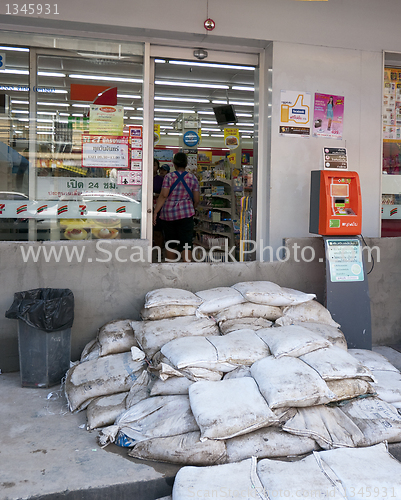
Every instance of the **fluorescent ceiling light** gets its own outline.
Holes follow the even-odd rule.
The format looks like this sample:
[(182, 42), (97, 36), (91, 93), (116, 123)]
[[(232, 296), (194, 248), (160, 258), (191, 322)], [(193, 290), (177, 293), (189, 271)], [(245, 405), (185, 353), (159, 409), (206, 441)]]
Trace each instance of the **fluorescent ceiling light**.
[(210, 150), (213, 148), (207, 147), (199, 147), (198, 150)]
[(154, 100), (170, 101), (177, 102), (184, 102), (205, 103), (210, 103), (210, 99), (203, 99), (187, 98), (183, 98), (171, 96), (156, 96), (155, 95)]
[(254, 123), (236, 123), (237, 128), (239, 126), (252, 126), (253, 128), (254, 124)]
[(170, 122), (174, 119), (170, 118), (162, 118), (156, 117), (155, 116), (154, 121), (166, 121)]
[(11, 99), (11, 103), (14, 104), (20, 104), (29, 105), (29, 101), (27, 101), (15, 100)]
[(23, 132), (21, 131), (17, 131), (16, 129), (15, 134), (23, 134)]
[(178, 136), (182, 134), (178, 132), (168, 132), (167, 135), (174, 135)]
[(190, 61), (169, 60), (169, 64), (181, 65), (192, 66), (197, 66), (215, 68), (227, 69), (246, 70), (254, 71), (255, 67), (224, 64), (212, 63), (207, 63), (191, 61)]
[[(197, 113), (200, 114), (210, 115), (214, 115), (214, 112), (210, 111), (204, 111), (198, 110)], [(238, 117), (238, 114), (237, 115)]]
[(59, 89), (53, 89), (51, 93), (67, 94), (68, 92), (67, 90)]
[(174, 129), (174, 127), (172, 126), (167, 125), (163, 125), (162, 128), (165, 129)]
[(242, 137), (243, 139), (247, 138), (251, 138), (251, 136), (243, 135)]
[(66, 77), (66, 74), (57, 72), (52, 72), (38, 71), (37, 75), (38, 74), (40, 76), (59, 77)]
[(213, 131), (211, 132), (215, 131), (217, 132), (221, 130), (217, 128), (203, 128), (202, 126), (202, 131)]
[(25, 110), (13, 110), (10, 112), (14, 113), (19, 114), (29, 114), (29, 111)]
[(126, 106), (122, 107), (125, 109), (123, 110), (134, 110), (137, 108), (133, 107)]
[(77, 117), (82, 117), (85, 115), (77, 113), (74, 113), (70, 116)]
[(252, 131), (248, 130), (239, 130), (239, 133), (244, 133), (248, 134)]
[(247, 113), (236, 113), (236, 116), (239, 117), (253, 117), (253, 114)]
[(55, 116), (58, 114), (55, 112), (48, 112), (38, 111), (37, 114), (40, 115), (45, 115)]
[[(161, 108), (154, 108), (154, 111), (164, 113), (162, 112), (171, 113), (189, 113), (193, 114), (197, 112), (195, 110), (179, 109)], [(138, 110), (140, 109), (139, 107)]]
[(84, 107), (82, 108), (88, 107), (91, 105), (89, 104), (73, 104), (70, 106), (75, 107)]
[(67, 75), (71, 78), (75, 79), (90, 80), (109, 81), (124, 82), (139, 83), (143, 83), (142, 79), (133, 78), (117, 77), (108, 76), (96, 75), (73, 74), (71, 74)]
[(143, 97), (140, 95), (122, 94), (117, 94), (117, 97), (120, 98), (138, 99), (140, 99)]
[(254, 91), (254, 87), (240, 86), (231, 86), (232, 90), (247, 91), (255, 92)]
[(68, 113), (59, 113), (59, 116), (70, 116), (70, 114)]
[(217, 124), (216, 120), (202, 120), (202, 124), (210, 124), (217, 125)]
[(224, 134), (211, 134), (211, 137), (224, 137)]
[(4, 46), (0, 46), (0, 50), (12, 51), (25, 52), (29, 52), (29, 50), (28, 48), (12, 47)]
[(128, 118), (131, 118), (129, 119), (136, 120), (143, 120), (143, 117), (141, 116), (136, 117), (138, 116), (132, 116)]
[(52, 130), (53, 128), (54, 127), (44, 126), (37, 126), (38, 129)]
[[(246, 106), (254, 106), (254, 104), (253, 102), (245, 101), (235, 101), (229, 100), (229, 104), (231, 105)], [(212, 103), (215, 104), (226, 105), (227, 103), (227, 101), (219, 100), (213, 100)]]
[(193, 82), (169, 81), (159, 80), (155, 80), (155, 84), (159, 85), (174, 86), (188, 87), (197, 88), (223, 89), (229, 89), (229, 85), (213, 84), (209, 84)]
[(166, 63), (166, 60), (164, 59), (155, 59), (155, 63)]
[(71, 105), (68, 103), (62, 103), (49, 101), (47, 102), (40, 102), (36, 103), (39, 105), (48, 106), (55, 106), (68, 107)]
[(0, 70), (0, 73), (12, 74), (23, 75), (29, 75), (29, 71), (27, 70), (9, 69), (2, 69), (4, 70)]

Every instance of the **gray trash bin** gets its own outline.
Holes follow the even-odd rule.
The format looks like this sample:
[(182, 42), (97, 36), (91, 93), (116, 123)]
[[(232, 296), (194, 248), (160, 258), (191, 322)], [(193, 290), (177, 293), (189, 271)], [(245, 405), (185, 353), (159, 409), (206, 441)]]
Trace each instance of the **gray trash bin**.
[(18, 319), (18, 337), (21, 384), (24, 387), (46, 388), (59, 383), (69, 368), (71, 355), (71, 328), (74, 317), (74, 297), (72, 291), (68, 289), (50, 289), (46, 288), (14, 293), (14, 303), (5, 314), (7, 318)]

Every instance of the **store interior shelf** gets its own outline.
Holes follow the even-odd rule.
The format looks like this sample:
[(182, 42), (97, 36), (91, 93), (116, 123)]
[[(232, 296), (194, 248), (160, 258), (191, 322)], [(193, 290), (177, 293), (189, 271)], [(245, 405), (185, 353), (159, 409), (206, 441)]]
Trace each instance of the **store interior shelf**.
[[(196, 228), (195, 226), (195, 231), (197, 231), (214, 235), (217, 235), (226, 237), (230, 237), (230, 232), (227, 232), (210, 230), (203, 228)], [(219, 223), (214, 223), (217, 224)]]
[(206, 217), (198, 216), (193, 216), (199, 220), (208, 222), (214, 224), (221, 224), (226, 225), (231, 227), (232, 226), (232, 222), (230, 221), (211, 221), (213, 220)]

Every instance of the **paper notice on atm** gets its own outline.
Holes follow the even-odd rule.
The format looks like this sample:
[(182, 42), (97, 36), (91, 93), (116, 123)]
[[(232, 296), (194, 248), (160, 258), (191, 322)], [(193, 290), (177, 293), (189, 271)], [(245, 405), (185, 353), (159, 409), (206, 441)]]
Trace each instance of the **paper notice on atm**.
[(329, 260), (330, 278), (332, 282), (364, 281), (364, 276), (362, 254), (360, 241), (356, 238), (334, 238), (332, 239), (326, 239), (326, 253)]
[(291, 91), (281, 90), (280, 107), (280, 119), (279, 134), (287, 136), (302, 136), (309, 137), (311, 128), (311, 94), (308, 92)]

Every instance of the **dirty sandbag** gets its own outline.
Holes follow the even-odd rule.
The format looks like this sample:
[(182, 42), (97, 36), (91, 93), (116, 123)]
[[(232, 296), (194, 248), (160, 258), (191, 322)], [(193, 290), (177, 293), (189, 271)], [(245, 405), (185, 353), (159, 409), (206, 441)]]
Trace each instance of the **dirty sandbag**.
[(67, 289), (39, 288), (33, 290), (18, 292), (14, 294), (14, 301), (12, 305), (5, 314), (6, 318), (21, 320), (31, 327), (43, 330), (47, 332), (58, 331), (71, 328), (74, 320), (74, 299), (73, 292)]

